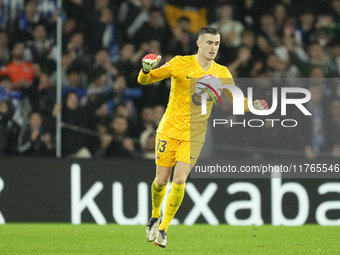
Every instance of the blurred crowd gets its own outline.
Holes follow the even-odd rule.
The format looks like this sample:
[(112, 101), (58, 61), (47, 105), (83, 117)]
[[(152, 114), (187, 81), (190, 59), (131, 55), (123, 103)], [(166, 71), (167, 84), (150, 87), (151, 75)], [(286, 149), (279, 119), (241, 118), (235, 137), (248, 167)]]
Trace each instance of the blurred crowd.
[[(266, 99), (270, 104), (273, 82), (255, 82), (265, 77), (276, 81), (278, 86), (302, 86), (310, 90), (312, 97), (306, 107), (313, 115), (307, 118), (295, 110), (289, 111), (289, 117), (297, 119), (300, 124), (295, 128), (284, 128), (279, 125), (267, 125), (262, 129), (228, 127), (221, 133), (215, 132), (213, 136), (217, 143), (230, 145), (230, 150), (223, 152), (231, 157), (244, 156), (259, 158), (277, 156), (304, 156), (310, 159), (325, 156), (340, 157), (340, 86), (338, 80), (340, 73), (340, 0), (234, 0), (230, 1), (176, 0), (64, 0), (62, 9), (58, 10), (56, 0), (0, 0), (0, 156), (24, 155), (29, 156), (55, 156), (56, 145), (55, 136), (56, 115), (61, 112), (63, 124), (62, 135), (62, 156), (67, 157), (99, 157), (154, 158), (155, 131), (167, 105), (170, 86), (169, 79), (147, 86), (137, 85), (137, 76), (141, 67), (141, 57), (150, 53), (162, 56), (162, 64), (177, 55), (197, 54), (197, 33), (202, 26), (210, 25), (220, 29), (222, 34), (220, 48), (216, 62), (227, 66), (237, 83), (238, 78), (253, 78), (254, 98)], [(59, 15), (62, 19), (62, 104), (56, 104), (56, 65), (58, 54), (56, 43), (56, 22)], [(231, 103), (225, 103), (219, 110), (232, 119), (238, 117), (231, 115)], [(279, 78), (308, 78), (306, 82), (287, 84), (286, 79)], [(247, 153), (231, 147), (251, 148)], [(247, 85), (237, 84), (244, 90)]]

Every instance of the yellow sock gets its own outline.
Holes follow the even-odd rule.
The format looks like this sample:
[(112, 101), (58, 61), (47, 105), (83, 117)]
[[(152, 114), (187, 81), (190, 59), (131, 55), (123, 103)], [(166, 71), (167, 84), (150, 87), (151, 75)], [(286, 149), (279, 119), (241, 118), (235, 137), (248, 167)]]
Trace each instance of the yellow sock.
[(159, 218), (161, 214), (161, 205), (163, 201), (164, 197), (166, 193), (166, 189), (167, 185), (162, 186), (158, 186), (156, 180), (157, 179), (155, 179), (151, 186), (152, 202), (152, 206), (153, 208), (152, 213), (152, 217), (155, 218)]
[(183, 200), (185, 191), (185, 183), (181, 184), (177, 184), (173, 182), (172, 183), (172, 188), (167, 199), (165, 209), (164, 218), (163, 216), (162, 222), (159, 227), (160, 230), (165, 229), (165, 231), (167, 231), (170, 224)]

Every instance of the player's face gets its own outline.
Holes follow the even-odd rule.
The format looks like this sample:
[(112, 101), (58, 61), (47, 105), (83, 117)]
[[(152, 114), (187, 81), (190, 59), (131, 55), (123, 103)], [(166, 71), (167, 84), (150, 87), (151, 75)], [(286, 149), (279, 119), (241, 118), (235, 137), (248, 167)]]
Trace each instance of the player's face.
[(197, 44), (199, 48), (199, 54), (202, 54), (204, 58), (208, 60), (212, 60), (216, 57), (220, 44), (220, 36), (219, 34), (215, 35), (211, 34), (204, 34), (198, 39)]

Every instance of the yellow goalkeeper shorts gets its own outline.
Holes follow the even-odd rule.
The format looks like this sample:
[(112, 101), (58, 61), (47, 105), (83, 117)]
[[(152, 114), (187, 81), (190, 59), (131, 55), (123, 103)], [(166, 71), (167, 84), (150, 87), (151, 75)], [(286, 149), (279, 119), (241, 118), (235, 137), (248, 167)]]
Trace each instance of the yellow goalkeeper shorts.
[(156, 160), (155, 158), (156, 165), (166, 167), (172, 167), (179, 161), (185, 162), (193, 166), (195, 165), (200, 154), (202, 147), (204, 143), (202, 142), (194, 142), (179, 140), (174, 139), (159, 133), (157, 133), (155, 147)]

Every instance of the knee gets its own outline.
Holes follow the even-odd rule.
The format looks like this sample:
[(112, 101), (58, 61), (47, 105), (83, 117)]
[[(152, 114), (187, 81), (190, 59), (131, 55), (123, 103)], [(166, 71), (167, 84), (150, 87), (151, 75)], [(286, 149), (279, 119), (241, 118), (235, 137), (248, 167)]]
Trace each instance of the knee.
[(168, 181), (168, 179), (160, 178), (161, 177), (156, 177), (156, 182), (159, 187), (167, 185)]
[(173, 179), (173, 182), (180, 185), (186, 182), (186, 178), (176, 177)]

